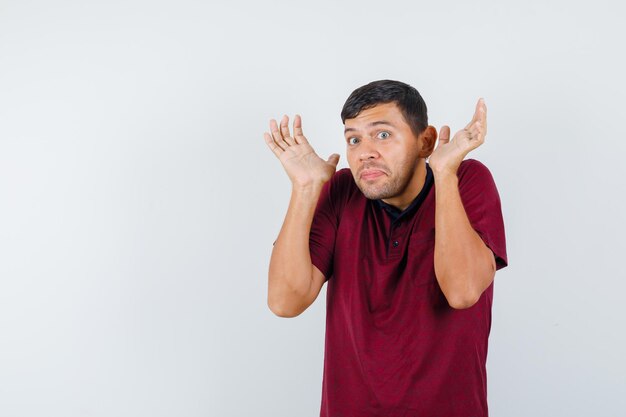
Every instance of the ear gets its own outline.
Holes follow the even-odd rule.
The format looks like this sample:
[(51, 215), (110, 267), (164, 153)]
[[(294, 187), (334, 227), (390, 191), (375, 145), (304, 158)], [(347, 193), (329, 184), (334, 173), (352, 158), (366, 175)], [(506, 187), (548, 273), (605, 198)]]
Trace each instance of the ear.
[(434, 149), (438, 134), (436, 128), (433, 126), (429, 125), (420, 135), (418, 138), (418, 146), (420, 147), (420, 151), (418, 156), (421, 158), (426, 158), (431, 155)]

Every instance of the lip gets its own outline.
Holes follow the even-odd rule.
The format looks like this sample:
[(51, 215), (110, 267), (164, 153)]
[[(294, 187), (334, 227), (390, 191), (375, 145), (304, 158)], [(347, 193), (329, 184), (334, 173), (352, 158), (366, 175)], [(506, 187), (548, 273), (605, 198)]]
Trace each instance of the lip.
[(375, 169), (369, 169), (361, 172), (360, 178), (365, 180), (372, 179), (373, 179), (386, 174), (383, 171)]

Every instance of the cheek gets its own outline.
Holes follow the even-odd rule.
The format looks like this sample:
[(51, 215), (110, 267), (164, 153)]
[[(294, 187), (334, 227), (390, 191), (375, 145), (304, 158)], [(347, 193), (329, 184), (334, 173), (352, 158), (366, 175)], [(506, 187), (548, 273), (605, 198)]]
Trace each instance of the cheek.
[(353, 172), (351, 173), (356, 174), (357, 171), (359, 167), (359, 164), (357, 159), (348, 154), (347, 153), (346, 158), (349, 169)]
[(414, 155), (402, 154), (404, 155), (396, 155), (394, 160), (388, 164), (393, 171), (394, 176), (402, 177), (410, 174), (413, 169), (414, 169), (416, 162)]
[(393, 152), (387, 152), (383, 156), (387, 164), (391, 167), (395, 167), (396, 169), (404, 167), (411, 156), (407, 154), (407, 150), (403, 148), (401, 149), (394, 149)]

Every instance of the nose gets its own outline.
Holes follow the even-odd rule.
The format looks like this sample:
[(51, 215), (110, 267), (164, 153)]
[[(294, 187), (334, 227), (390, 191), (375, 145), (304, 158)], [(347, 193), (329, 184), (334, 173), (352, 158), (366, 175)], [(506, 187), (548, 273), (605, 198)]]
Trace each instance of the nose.
[(373, 159), (379, 158), (379, 154), (373, 145), (367, 142), (369, 141), (363, 141), (359, 150), (360, 152), (359, 158), (361, 162), (362, 161)]

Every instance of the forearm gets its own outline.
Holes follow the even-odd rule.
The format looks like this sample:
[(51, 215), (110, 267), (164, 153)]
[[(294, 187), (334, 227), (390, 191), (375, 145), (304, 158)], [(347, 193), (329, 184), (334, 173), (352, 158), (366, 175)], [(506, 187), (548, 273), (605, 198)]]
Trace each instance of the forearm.
[(447, 173), (435, 175), (436, 201), (435, 224), (435, 246), (434, 259), (435, 273), (440, 286), (450, 305), (456, 308), (467, 308), (474, 304), (491, 281), (495, 273), (493, 255), (476, 232), (472, 227), (463, 206), (458, 187), (458, 177), (454, 174)]
[(321, 185), (306, 187), (293, 187), (290, 201), (286, 216), (271, 255), (269, 270), (268, 295), (268, 305), (283, 309), (298, 309), (303, 300), (308, 293), (312, 282), (312, 266), (309, 248), (309, 235), (314, 214), (321, 190)]

